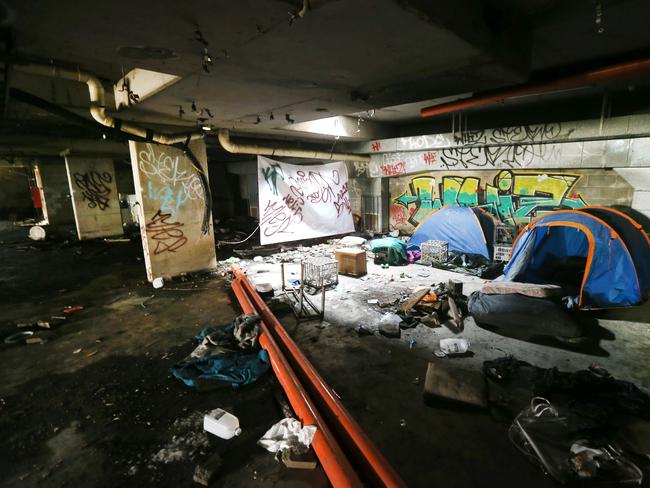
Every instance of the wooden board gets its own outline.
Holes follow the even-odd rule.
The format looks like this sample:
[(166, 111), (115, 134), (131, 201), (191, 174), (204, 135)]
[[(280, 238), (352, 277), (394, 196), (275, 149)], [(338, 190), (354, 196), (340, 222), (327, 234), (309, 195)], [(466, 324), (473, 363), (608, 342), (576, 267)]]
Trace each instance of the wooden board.
[(417, 290), (412, 293), (408, 300), (400, 305), (400, 310), (407, 311), (411, 309), (415, 306), (421, 301), (423, 297), (429, 293), (430, 288), (423, 288), (418, 290)]

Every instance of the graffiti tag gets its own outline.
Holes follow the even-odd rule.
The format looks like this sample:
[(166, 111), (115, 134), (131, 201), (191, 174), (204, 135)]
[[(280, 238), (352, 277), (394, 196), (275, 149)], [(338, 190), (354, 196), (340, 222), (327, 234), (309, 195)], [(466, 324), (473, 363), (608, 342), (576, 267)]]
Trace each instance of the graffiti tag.
[(149, 237), (156, 242), (154, 253), (156, 255), (166, 252), (175, 252), (180, 248), (186, 244), (188, 240), (185, 236), (181, 228), (185, 225), (180, 222), (170, 222), (171, 217), (171, 213), (162, 213), (160, 209), (156, 213), (146, 225), (146, 230)]
[(82, 190), (83, 201), (86, 201), (89, 208), (97, 208), (103, 211), (109, 207), (111, 188), (107, 185), (113, 181), (112, 175), (108, 172), (101, 173), (94, 171), (90, 171), (86, 173), (75, 172), (73, 176), (76, 186)]

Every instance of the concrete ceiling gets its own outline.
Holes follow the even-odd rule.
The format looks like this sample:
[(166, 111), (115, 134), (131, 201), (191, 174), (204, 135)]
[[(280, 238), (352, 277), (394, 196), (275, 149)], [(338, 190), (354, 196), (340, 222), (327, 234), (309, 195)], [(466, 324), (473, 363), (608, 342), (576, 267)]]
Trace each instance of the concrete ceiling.
[[(573, 1), (538, 0), (311, 0), (305, 15), (290, 23), (290, 17), (301, 10), (302, 0), (256, 0), (217, 1), (139, 0), (81, 3), (76, 0), (6, 0), (6, 19), (0, 19), (12, 32), (16, 61), (33, 60), (90, 71), (105, 81), (107, 90), (132, 68), (143, 68), (180, 76), (181, 80), (147, 99), (121, 111), (118, 117), (150, 125), (197, 127), (197, 116), (191, 109), (192, 103), (211, 112), (204, 124), (232, 129), (241, 134), (298, 139), (332, 141), (331, 136), (282, 129), (289, 124), (352, 113), (391, 126), (416, 122), (419, 109), (437, 99), (443, 101), (481, 91), (523, 83), (541, 74), (562, 73), (624, 59), (650, 51), (650, 31), (645, 24), (650, 15), (650, 3), (646, 0)], [(16, 74), (11, 85), (87, 118), (87, 95), (82, 85)], [(32, 123), (45, 130), (60, 127), (62, 121), (40, 110), (30, 112), (23, 103), (11, 100), (3, 134), (26, 130)], [(213, 60), (208, 73), (201, 68), (205, 48)], [(602, 16), (597, 24), (597, 4)]]

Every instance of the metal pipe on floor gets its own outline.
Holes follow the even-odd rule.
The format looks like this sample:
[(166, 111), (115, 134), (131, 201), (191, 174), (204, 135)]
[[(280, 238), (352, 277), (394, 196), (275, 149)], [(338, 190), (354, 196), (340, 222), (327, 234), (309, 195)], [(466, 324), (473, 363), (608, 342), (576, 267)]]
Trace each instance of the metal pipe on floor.
[(474, 96), (464, 99), (423, 108), (420, 113), (423, 118), (435, 116), (463, 110), (502, 101), (513, 98), (548, 93), (589, 86), (608, 81), (631, 78), (637, 76), (647, 76), (650, 71), (650, 58), (643, 59), (618, 64), (599, 69), (546, 82), (531, 83), (512, 88)]
[(322, 408), (335, 432), (356, 457), (361, 466), (376, 486), (395, 487), (402, 487), (407, 486), (404, 482), (352, 416), (346, 409), (333, 391), (298, 347), (257, 293), (249, 280), (238, 266), (233, 265), (231, 269), (243, 287), (258, 313), (293, 362), (295, 369), (305, 382), (305, 386), (309, 388), (309, 392)]
[[(272, 367), (296, 414), (303, 425), (315, 425), (317, 430), (312, 443), (314, 450), (330, 481), (334, 487), (359, 487), (363, 485), (325, 422), (299, 381), (290, 365), (263, 321), (260, 324), (261, 333), (259, 337), (260, 344), (268, 353)], [(253, 315), (256, 311), (245, 291), (239, 278), (232, 282), (232, 288), (239, 302), (244, 313)]]

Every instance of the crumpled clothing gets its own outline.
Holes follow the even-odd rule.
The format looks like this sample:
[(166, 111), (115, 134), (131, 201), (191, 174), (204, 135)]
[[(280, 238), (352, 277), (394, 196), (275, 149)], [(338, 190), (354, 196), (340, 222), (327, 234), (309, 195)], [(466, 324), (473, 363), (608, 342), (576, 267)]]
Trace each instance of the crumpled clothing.
[(258, 350), (257, 342), (260, 318), (256, 315), (241, 315), (225, 326), (215, 327), (207, 327), (194, 337), (200, 343), (187, 358), (173, 366), (171, 370), (172, 374), (189, 386), (196, 386), (202, 380), (216, 380), (230, 383), (233, 387), (249, 384), (254, 382), (269, 369), (269, 360), (268, 353), (264, 350)]
[(421, 259), (421, 251), (417, 250), (407, 250), (408, 261), (411, 265), (412, 264)]
[(258, 441), (258, 445), (273, 453), (277, 453), (288, 449), (297, 454), (305, 453), (309, 448), (317, 430), (317, 427), (312, 425), (302, 426), (300, 422), (293, 418), (285, 418), (272, 426)]

